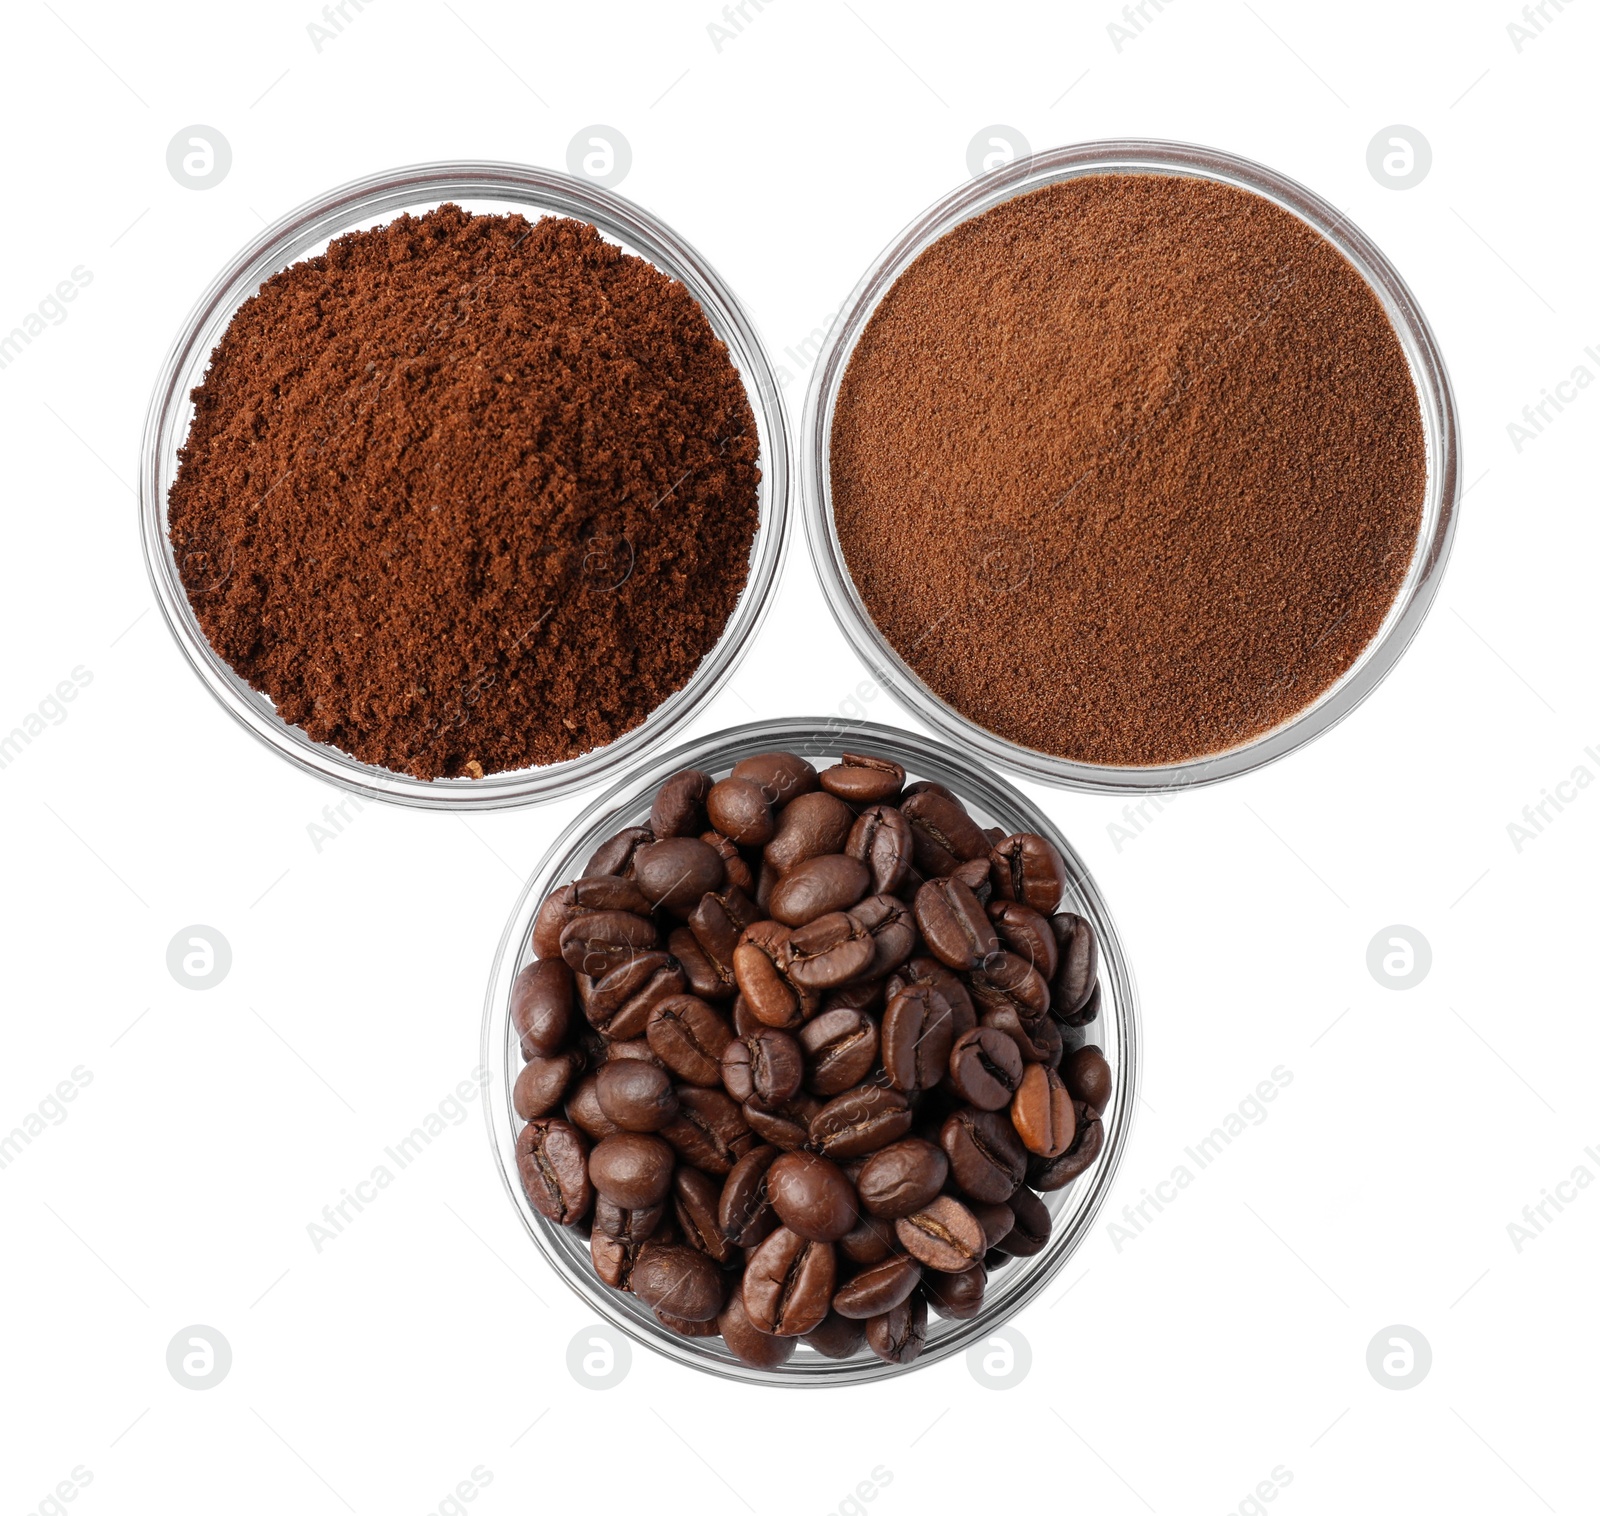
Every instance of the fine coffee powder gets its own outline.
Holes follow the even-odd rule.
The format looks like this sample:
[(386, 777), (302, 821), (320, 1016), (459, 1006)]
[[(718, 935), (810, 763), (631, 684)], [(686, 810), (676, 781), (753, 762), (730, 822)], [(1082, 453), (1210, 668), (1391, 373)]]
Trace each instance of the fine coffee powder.
[(186, 592), (211, 645), (291, 723), (365, 761), (422, 778), (471, 776), (571, 758), (625, 733), (686, 682), (719, 638), (745, 583), (758, 517), (757, 431), (744, 389), (726, 350), (686, 287), (572, 219), (472, 215), (451, 205), (339, 238), (325, 252), (273, 276), (235, 315), (194, 398), (196, 413), (169, 499), (169, 531)]
[(1279, 725), (1337, 681), (1375, 634), (1404, 579), (1420, 526), (1426, 467), (1420, 406), (1400, 343), (1378, 300), (1355, 269), (1317, 231), (1263, 197), (1204, 179), (1147, 174), (1080, 176), (1016, 198), (964, 223), (921, 253), (882, 300), (856, 346), (839, 393), (831, 435), (832, 512), (848, 567), (873, 622), (934, 692), (978, 724), (1024, 746), (1085, 762), (1141, 767), (1226, 751)]

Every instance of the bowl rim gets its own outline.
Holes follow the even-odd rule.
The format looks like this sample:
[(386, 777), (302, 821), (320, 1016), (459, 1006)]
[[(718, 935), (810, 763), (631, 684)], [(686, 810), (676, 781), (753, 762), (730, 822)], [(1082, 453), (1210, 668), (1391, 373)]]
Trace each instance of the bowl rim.
[[(769, 609), (790, 542), (793, 443), (784, 398), (757, 328), (731, 289), (697, 249), (653, 213), (610, 190), (562, 172), (520, 163), (488, 160), (446, 160), (395, 167), (348, 181), (302, 202), (254, 235), (209, 282), (179, 327), (154, 381), (143, 427), (138, 475), (140, 533), (147, 574), (167, 628), (201, 682), (231, 716), (273, 751), (318, 778), (380, 801), (425, 809), (486, 810), (537, 804), (586, 790), (673, 738), (721, 690), (744, 657)], [(269, 275), (305, 257), (334, 235), (444, 202), (497, 202), (495, 214), (510, 209), (580, 218), (687, 287), (730, 352), (755, 417), (760, 447), (759, 517), (746, 583), (720, 637), (685, 685), (613, 742), (559, 763), (465, 779), (426, 780), (366, 763), (329, 744), (317, 743), (277, 714), (268, 696), (253, 690), (211, 646), (193, 613), (177, 571), (167, 528), (167, 493), (192, 422), (189, 393), (237, 309)]]
[[(874, 259), (841, 306), (812, 368), (798, 434), (801, 506), (812, 561), (831, 612), (843, 635), (879, 685), (924, 723), (999, 766), (1048, 785), (1101, 793), (1172, 792), (1223, 781), (1273, 763), (1330, 730), (1365, 700), (1390, 672), (1418, 631), (1437, 593), (1457, 526), (1461, 493), (1460, 429), (1455, 396), (1439, 345), (1414, 295), (1382, 251), (1345, 213), (1299, 182), (1251, 159), (1195, 144), (1154, 138), (1099, 139), (1032, 153), (954, 188), (909, 222)], [(1154, 173), (1212, 179), (1262, 195), (1311, 225), (1351, 264), (1381, 303), (1400, 341), (1416, 390), (1428, 462), (1421, 521), (1407, 574), (1380, 627), (1352, 665), (1321, 695), (1277, 726), (1231, 749), (1176, 763), (1147, 766), (1101, 765), (1063, 758), (1010, 741), (983, 727), (935, 694), (874, 624), (854, 584), (838, 540), (831, 503), (830, 444), (835, 402), (855, 344), (884, 296), (917, 255), (958, 225), (1008, 200), (1070, 177), (1115, 173)]]
[[(496, 949), (485, 994), (479, 1060), (486, 1077), (484, 1112), (486, 1131), (503, 1187), (539, 1254), (586, 1306), (627, 1337), (678, 1363), (721, 1378), (788, 1388), (817, 1388), (882, 1381), (937, 1363), (984, 1341), (1036, 1300), (1088, 1239), (1105, 1205), (1131, 1142), (1142, 1074), (1142, 1035), (1137, 988), (1124, 944), (1103, 895), (1083, 859), (1044, 810), (973, 756), (936, 738), (874, 723), (814, 717), (756, 721), (716, 731), (660, 753), (589, 802), (543, 853), (514, 904)], [(909, 1364), (891, 1365), (874, 1357), (822, 1363), (799, 1372), (788, 1366), (767, 1370), (711, 1357), (692, 1340), (644, 1321), (588, 1269), (575, 1268), (556, 1243), (562, 1229), (535, 1213), (522, 1191), (515, 1163), (515, 1137), (524, 1123), (511, 1106), (511, 1089), (521, 1061), (512, 1045), (509, 998), (534, 915), (548, 890), (581, 865), (583, 848), (640, 813), (642, 801), (662, 780), (683, 767), (722, 768), (746, 754), (782, 748), (808, 756), (832, 754), (856, 744), (894, 754), (917, 774), (951, 775), (984, 810), (995, 800), (1026, 829), (1040, 831), (1061, 850), (1076, 908), (1088, 916), (1099, 938), (1102, 1010), (1116, 1030), (1113, 1095), (1102, 1116), (1106, 1134), (1101, 1152), (1086, 1174), (1059, 1193), (1074, 1198), (1043, 1252), (1006, 1266), (1028, 1280), (997, 1310), (955, 1323)]]

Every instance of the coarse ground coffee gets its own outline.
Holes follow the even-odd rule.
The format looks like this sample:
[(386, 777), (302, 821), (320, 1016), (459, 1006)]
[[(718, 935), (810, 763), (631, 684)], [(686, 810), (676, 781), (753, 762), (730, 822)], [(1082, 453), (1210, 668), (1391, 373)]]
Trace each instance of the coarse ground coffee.
[(758, 439), (747, 397), (727, 351), (686, 287), (572, 219), (473, 215), (451, 205), (349, 235), (271, 278), (236, 313), (194, 398), (196, 413), (169, 499), (170, 536), (189, 600), (212, 646), (291, 723), (367, 762), (421, 777), (466, 776), (564, 760), (614, 740), (686, 683), (718, 639), (745, 583), (758, 517)]
[(1003, 738), (1073, 760), (1133, 767), (1173, 763), (1230, 749), (1279, 725), (1335, 683), (1373, 637), (1404, 579), (1419, 529), (1427, 469), (1419, 402), (1399, 341), (1379, 302), (1355, 269), (1314, 229), (1263, 197), (1205, 179), (1147, 174), (1081, 176), (1014, 198), (961, 225), (920, 254), (883, 299), (857, 343), (839, 393), (831, 435), (832, 505), (843, 554), (871, 618), (934, 693)]

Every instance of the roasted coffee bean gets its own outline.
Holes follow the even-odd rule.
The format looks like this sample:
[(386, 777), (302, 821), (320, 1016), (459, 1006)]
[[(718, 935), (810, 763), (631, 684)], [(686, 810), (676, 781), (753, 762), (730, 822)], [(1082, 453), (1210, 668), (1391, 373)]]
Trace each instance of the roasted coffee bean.
[(802, 1026), (796, 1036), (805, 1059), (804, 1085), (815, 1095), (827, 1099), (839, 1094), (866, 1079), (877, 1061), (879, 1038), (877, 1023), (863, 1011), (845, 1008), (825, 1011)]
[(921, 793), (932, 792), (954, 801), (960, 799), (952, 789), (940, 782), (931, 780), (918, 780), (906, 786), (902, 794), (902, 800), (908, 800)]
[(663, 1068), (631, 1057), (604, 1064), (596, 1073), (596, 1094), (603, 1113), (625, 1132), (656, 1132), (677, 1115), (678, 1098), (670, 1075)]
[(867, 971), (874, 961), (875, 939), (854, 912), (846, 913), (841, 911), (825, 914), (796, 929), (789, 938), (782, 967), (790, 981), (805, 991), (820, 992), (839, 986)]
[(1047, 1158), (1059, 1156), (1070, 1145), (1075, 1129), (1072, 1099), (1056, 1070), (1044, 1064), (1034, 1063), (1028, 1066), (1011, 1104), (1011, 1113), (1013, 1124), (1025, 1147), (1033, 1154)]
[(926, 1206), (895, 1223), (897, 1237), (908, 1253), (928, 1268), (949, 1273), (961, 1272), (979, 1262), (985, 1249), (984, 1230), (971, 1212), (959, 1201), (948, 1195), (939, 1195)]
[(559, 956), (534, 961), (520, 971), (514, 983), (511, 998), (511, 1015), (513, 1030), (519, 1038), (521, 1054), (525, 1060), (557, 1053), (566, 1039), (571, 1023), (575, 990), (572, 972)]
[(757, 1144), (739, 1106), (721, 1090), (682, 1084), (677, 1090), (679, 1108), (677, 1116), (658, 1132), (685, 1162), (714, 1175), (727, 1174), (739, 1158)]
[(648, 1045), (662, 1063), (680, 1079), (691, 1084), (712, 1087), (721, 1081), (720, 1060), (733, 1036), (732, 1028), (710, 1005), (695, 996), (679, 995), (660, 1001), (652, 1011), (646, 1029)]
[(620, 1132), (621, 1128), (605, 1116), (598, 1103), (596, 1074), (589, 1073), (570, 1088), (564, 1107), (566, 1118), (592, 1139), (597, 1141)]
[(947, 877), (958, 880), (972, 890), (975, 897), (987, 912), (993, 893), (988, 860), (981, 858), (966, 861), (957, 865)]
[(880, 1011), (884, 1003), (886, 979), (865, 978), (831, 991), (824, 996), (821, 1009), (823, 1013), (839, 1009), (848, 1009), (858, 1011)]
[(1081, 1100), (1096, 1114), (1102, 1113), (1110, 1100), (1113, 1088), (1112, 1074), (1108, 1063), (1100, 1049), (1093, 1045), (1084, 1045), (1068, 1055), (1062, 1065), (1062, 1077), (1068, 1091), (1074, 1100)]
[(634, 880), (650, 906), (686, 916), (707, 892), (718, 890), (724, 884), (724, 865), (717, 852), (697, 836), (671, 837), (642, 847), (634, 857)]
[(990, 1244), (1011, 1256), (1032, 1256), (1043, 1250), (1051, 1233), (1052, 1219), (1048, 1208), (1033, 1191), (1024, 1187), (1016, 1192), (1009, 1203), (1014, 1219), (1012, 1227), (999, 1239)]
[(927, 1307), (925, 1296), (919, 1291), (887, 1313), (868, 1319), (864, 1333), (868, 1346), (882, 1359), (894, 1365), (912, 1362), (921, 1352), (926, 1338)]
[(586, 1217), (596, 1195), (586, 1160), (591, 1157), (587, 1142), (577, 1128), (560, 1118), (543, 1117), (529, 1122), (519, 1134), (516, 1145), (516, 1164), (523, 1189), (531, 1205), (549, 1220), (561, 1225), (572, 1225)]
[(731, 1023), (736, 1036), (746, 1036), (765, 1025), (751, 1013), (747, 1000), (742, 994), (736, 994), (732, 1008)]
[(655, 840), (655, 835), (648, 826), (632, 826), (624, 829), (602, 843), (583, 870), (585, 877), (602, 876), (626, 877), (630, 873), (634, 853), (642, 846)]
[(1046, 916), (1056, 911), (1066, 887), (1067, 877), (1064, 862), (1054, 845), (1037, 833), (1012, 833), (989, 850), (994, 891), (998, 897), (1023, 903)]
[(880, 1262), (898, 1251), (898, 1242), (893, 1230), (893, 1221), (862, 1214), (853, 1228), (835, 1244), (842, 1257), (858, 1267), (869, 1266)]
[(1097, 981), (1087, 1001), (1079, 1010), (1060, 1017), (1062, 1024), (1070, 1028), (1080, 1028), (1091, 1024), (1098, 1016), (1102, 998), (1102, 987)]
[(983, 1110), (1000, 1110), (1009, 1103), (1023, 1078), (1023, 1059), (1014, 1041), (1004, 1032), (996, 1028), (978, 1027), (962, 1035), (953, 1045), (949, 1061), (951, 1087), (969, 1104)]
[(706, 808), (712, 827), (740, 846), (763, 847), (775, 833), (773, 808), (760, 786), (750, 779), (729, 777), (715, 783), (707, 796)]
[[(676, 960), (686, 980), (689, 992), (704, 999), (712, 1000), (730, 996), (734, 991), (731, 983), (724, 983), (717, 967), (702, 948), (689, 927), (683, 926), (674, 929), (668, 936), (667, 951)], [(702, 897), (711, 900), (715, 896)]]
[(743, 1280), (744, 1303), (751, 1321), (758, 1329), (780, 1336), (799, 1336), (816, 1328), (825, 1318), (836, 1286), (836, 1261), (831, 1243), (807, 1239), (782, 1225), (762, 1242), (747, 1262)]
[(967, 1320), (976, 1316), (982, 1308), (987, 1276), (985, 1268), (980, 1265), (955, 1274), (931, 1272), (924, 1277), (924, 1287), (929, 1306), (941, 1316), (952, 1320)]
[(1000, 951), (988, 956), (969, 973), (968, 984), (981, 1019), (985, 1013), (1009, 1009), (1025, 1020), (1042, 1018), (1050, 1009), (1050, 993), (1045, 979), (1030, 963), (1012, 953)]
[(911, 1127), (913, 1115), (907, 1098), (898, 1091), (871, 1084), (865, 1084), (833, 1097), (810, 1122), (809, 1140), (816, 1150), (831, 1158), (846, 1159), (870, 1153), (905, 1135)]
[(959, 800), (930, 788), (905, 796), (900, 807), (912, 829), (914, 863), (929, 878), (948, 875), (960, 862), (989, 856), (990, 843)]
[(948, 1160), (941, 1148), (921, 1138), (908, 1137), (890, 1144), (867, 1157), (856, 1180), (856, 1189), (861, 1207), (874, 1216), (892, 1220), (910, 1215), (928, 1205), (940, 1192), (948, 1176)]
[(1055, 1067), (1063, 1055), (1063, 1042), (1059, 1024), (1049, 1016), (1025, 1017), (1010, 1005), (999, 1009), (985, 1010), (981, 1025), (1002, 1032), (1012, 1040), (1024, 1062), (1028, 1064), (1042, 1063)]
[(672, 1148), (658, 1136), (625, 1131), (599, 1141), (589, 1155), (589, 1177), (596, 1191), (615, 1204), (631, 1209), (652, 1206), (663, 1202), (670, 1186), (675, 1160)]
[(958, 1037), (977, 1025), (977, 1015), (965, 983), (954, 973), (936, 959), (928, 956), (913, 957), (897, 974), (890, 976), (886, 986), (886, 994), (890, 998), (911, 984), (929, 984), (941, 994), (951, 1009), (953, 1037)]
[[(1014, 1208), (1010, 1203), (981, 1202), (969, 1199), (964, 1202), (978, 1221), (984, 1232), (986, 1250), (991, 1250), (998, 1246), (1002, 1240), (1010, 1234), (1016, 1224)], [(1027, 1192), (1019, 1189), (1013, 1197)]]
[(646, 1038), (637, 1038), (626, 1041), (613, 1041), (604, 1043), (602, 1062), (613, 1062), (625, 1059), (632, 1059), (649, 1063), (659, 1069), (664, 1069), (665, 1066), (650, 1047)]
[(767, 1190), (779, 1218), (787, 1228), (812, 1241), (837, 1242), (854, 1227), (857, 1219), (856, 1195), (849, 1181), (835, 1163), (811, 1153), (796, 1151), (784, 1153), (774, 1162), (767, 1175)]
[(797, 1151), (807, 1146), (810, 1139), (810, 1123), (822, 1106), (812, 1097), (800, 1094), (779, 1105), (769, 1106), (751, 1100), (742, 1107), (745, 1119), (759, 1139), (787, 1151)]
[(769, 803), (775, 807), (784, 807), (798, 797), (815, 791), (819, 788), (818, 772), (807, 760), (792, 753), (781, 751), (752, 756), (734, 765), (730, 777), (750, 780), (758, 786)]
[(648, 917), (629, 912), (608, 910), (588, 912), (570, 919), (562, 929), (560, 939), (561, 956), (575, 972), (594, 978), (600, 977), (657, 947), (658, 930)]
[(733, 986), (733, 954), (745, 930), (760, 920), (761, 913), (746, 893), (735, 885), (718, 892), (707, 892), (688, 914), (688, 926), (697, 943), (731, 994)]
[(711, 775), (695, 770), (686, 770), (673, 775), (657, 791), (650, 813), (650, 828), (655, 838), (660, 839), (697, 836), (705, 827), (705, 802), (714, 782)]
[(774, 1370), (782, 1366), (793, 1354), (798, 1339), (794, 1337), (780, 1337), (763, 1331), (753, 1322), (745, 1305), (742, 1289), (737, 1286), (730, 1290), (728, 1300), (716, 1323), (724, 1342), (735, 1357), (749, 1366), (765, 1370)]
[(864, 1322), (852, 1320), (831, 1310), (820, 1325), (804, 1335), (800, 1340), (824, 1356), (836, 1360), (849, 1359), (861, 1348), (865, 1339)]
[(807, 859), (841, 852), (855, 820), (854, 812), (841, 800), (820, 790), (800, 796), (785, 806), (779, 814), (774, 834), (763, 850), (764, 861), (783, 874)]
[(963, 1194), (980, 1201), (1006, 1202), (1025, 1176), (1028, 1155), (1006, 1114), (964, 1107), (947, 1118), (940, 1130), (940, 1144), (949, 1159), (952, 1179)]
[(664, 1311), (659, 1308), (654, 1308), (653, 1313), (658, 1321), (666, 1328), (683, 1336), (691, 1338), (705, 1338), (714, 1337), (720, 1334), (719, 1318), (698, 1322), (688, 1321)]
[(773, 1164), (781, 1155), (780, 1150), (773, 1145), (762, 1145), (752, 1149), (733, 1166), (725, 1179), (718, 1202), (718, 1223), (723, 1235), (732, 1246), (750, 1248), (760, 1243), (779, 1223), (767, 1189), (767, 1175)]
[(918, 890), (915, 899), (915, 919), (928, 948), (939, 961), (951, 969), (969, 971), (1000, 952), (999, 940), (993, 925), (971, 889), (958, 880), (940, 878), (927, 880)]
[(804, 1057), (797, 1039), (780, 1030), (764, 1027), (747, 1037), (732, 1039), (725, 1045), (721, 1058), (720, 1071), (723, 1086), (734, 1099), (743, 1103), (754, 1100), (769, 1108), (780, 1106), (791, 1099), (800, 1089), (804, 1071)]
[(596, 1197), (593, 1211), (593, 1231), (611, 1238), (636, 1243), (643, 1242), (657, 1230), (665, 1214), (665, 1205), (658, 1205), (632, 1210), (617, 1206), (603, 1197)]
[(629, 1040), (644, 1034), (651, 1013), (658, 1002), (684, 992), (688, 985), (680, 965), (669, 954), (657, 951), (638, 954), (598, 978), (579, 975), (577, 984), (586, 1020), (600, 1033), (614, 1040)]
[(535, 952), (542, 958), (562, 956), (562, 934), (573, 919), (594, 912), (624, 912), (641, 916), (648, 913), (651, 905), (631, 879), (604, 876), (581, 878), (553, 892), (543, 903), (536, 919), (532, 937)]
[(700, 839), (713, 849), (723, 861), (726, 884), (730, 888), (737, 888), (749, 895), (754, 891), (755, 877), (747, 861), (731, 839), (713, 829), (701, 834)]
[(885, 1078), (895, 1089), (909, 1093), (932, 1088), (946, 1074), (953, 1041), (953, 1023), (949, 1005), (935, 988), (927, 984), (913, 984), (891, 998), (885, 1010), (881, 1026), (881, 1053)]
[(1102, 1120), (1084, 1102), (1075, 1102), (1074, 1107), (1075, 1133), (1069, 1148), (1054, 1158), (1037, 1157), (1028, 1165), (1027, 1182), (1032, 1188), (1046, 1192), (1062, 1188), (1087, 1170), (1099, 1155), (1104, 1139)]
[(843, 853), (831, 852), (804, 858), (787, 869), (774, 887), (768, 908), (773, 918), (791, 928), (803, 926), (830, 912), (846, 911), (864, 897), (870, 884), (870, 872), (865, 864)]
[(630, 1277), (631, 1291), (648, 1306), (661, 1309), (687, 1320), (711, 1320), (719, 1314), (725, 1299), (727, 1283), (724, 1273), (709, 1256), (693, 1247), (647, 1242), (641, 1247)]
[(872, 804), (886, 801), (898, 793), (904, 783), (906, 771), (897, 763), (880, 757), (843, 753), (839, 764), (822, 771), (818, 779), (824, 790), (853, 804)]
[(762, 921), (748, 929), (733, 955), (733, 969), (736, 982), (751, 1014), (765, 1025), (781, 1028), (797, 1027), (805, 1018), (805, 1009), (800, 993), (780, 969), (780, 960), (787, 962), (785, 951), (790, 930), (775, 921)]
[(872, 892), (881, 894), (897, 892), (905, 882), (911, 863), (913, 848), (910, 825), (898, 808), (878, 804), (863, 812), (854, 822), (845, 844), (845, 853), (866, 863), (870, 871)]
[(1053, 978), (1058, 965), (1058, 947), (1047, 918), (1022, 902), (1006, 900), (990, 900), (986, 909), (1004, 948), (1036, 969), (1047, 982)]
[(526, 1063), (516, 1079), (513, 1091), (513, 1106), (519, 1116), (525, 1121), (544, 1115), (560, 1103), (570, 1083), (584, 1065), (584, 1055), (575, 1048), (547, 1057), (536, 1057)]
[(686, 1243), (705, 1253), (724, 1266), (734, 1261), (737, 1250), (723, 1232), (720, 1222), (720, 1198), (722, 1185), (699, 1169), (680, 1165), (674, 1173), (672, 1192), (673, 1215)]
[(1052, 917), (1050, 923), (1059, 951), (1058, 969), (1052, 981), (1052, 1001), (1056, 1014), (1069, 1025), (1083, 1024), (1069, 1019), (1085, 1008), (1097, 984), (1098, 970), (1098, 943), (1093, 928), (1084, 917), (1065, 911)]
[(880, 979), (899, 968), (909, 959), (917, 944), (917, 928), (911, 912), (903, 903), (890, 894), (879, 894), (866, 897), (851, 909), (849, 916), (870, 934), (873, 950), (871, 961), (860, 973), (869, 979)]
[(591, 1260), (598, 1277), (611, 1288), (631, 1292), (631, 1277), (642, 1243), (626, 1239), (616, 1238), (596, 1230), (590, 1236)]
[(856, 1274), (834, 1292), (832, 1311), (845, 1318), (863, 1320), (885, 1314), (906, 1301), (922, 1281), (922, 1269), (916, 1260), (905, 1256), (893, 1256)]

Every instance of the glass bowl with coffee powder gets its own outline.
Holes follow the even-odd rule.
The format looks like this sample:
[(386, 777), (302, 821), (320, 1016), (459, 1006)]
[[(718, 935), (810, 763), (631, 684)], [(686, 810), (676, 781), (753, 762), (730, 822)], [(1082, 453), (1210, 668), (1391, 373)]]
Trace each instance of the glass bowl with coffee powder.
[[(1126, 954), (1104, 898), (1083, 861), (1042, 810), (960, 749), (883, 725), (812, 718), (757, 722), (717, 732), (651, 758), (586, 807), (551, 846), (513, 909), (498, 949), (485, 1001), (480, 1062), (490, 1073), (484, 1104), (490, 1140), (509, 1200), (539, 1252), (598, 1318), (679, 1364), (745, 1383), (820, 1387), (888, 1379), (968, 1350), (1035, 1301), (1088, 1238), (1116, 1180), (1132, 1128), (1141, 1075), (1141, 1030), (1135, 985)], [(638, 1295), (609, 1288), (597, 1275), (587, 1227), (558, 1225), (531, 1205), (520, 1172), (518, 1138), (528, 1124), (517, 1108), (518, 1079), (529, 1068), (521, 1036), (530, 1029), (513, 1021), (519, 983), (536, 959), (532, 936), (546, 896), (576, 877), (603, 872), (597, 849), (615, 857), (616, 839), (633, 842), (653, 819), (652, 800), (664, 782), (689, 770), (727, 779), (735, 765), (762, 755), (796, 754), (816, 771), (826, 771), (845, 752), (886, 758), (904, 768), (905, 791), (944, 786), (990, 836), (1034, 832), (1051, 843), (1066, 867), (1058, 909), (1086, 920), (1098, 946), (1097, 989), (1063, 1034), (1062, 1070), (1079, 1047), (1099, 1047), (1104, 1057), (1099, 1153), (1072, 1181), (1036, 1197), (1049, 1218), (1033, 1215), (1034, 1242), (985, 1256), (987, 1275), (977, 1313), (964, 1320), (935, 1310), (927, 1315), (925, 1344), (909, 1362), (889, 1363), (860, 1343), (843, 1358), (828, 1357), (802, 1339), (777, 1367), (758, 1367), (733, 1355), (720, 1335), (686, 1335), (663, 1324)], [(722, 1130), (715, 1105), (688, 1101), (696, 1093), (720, 1102), (713, 1090), (684, 1087), (689, 1127)], [(802, 794), (797, 804), (832, 798), (804, 788), (818, 784), (815, 772), (797, 785), (791, 768), (766, 793)], [(703, 1162), (693, 1129), (663, 1128), (685, 1164)], [(739, 1001), (715, 998), (715, 1016), (740, 1022)], [(584, 997), (591, 1010), (570, 1007), (573, 1025), (586, 1030), (594, 1001)], [(551, 1111), (583, 1124), (593, 1118), (568, 1105)], [(1094, 1301), (1075, 1290), (1072, 1309), (1094, 1309)], [(644, 1053), (636, 1041), (619, 1045), (621, 1055)], [(760, 858), (761, 848), (744, 848), (746, 862)], [(841, 1252), (841, 1280), (852, 1267)]]
[(499, 807), (549, 799), (599, 781), (675, 733), (728, 679), (763, 617), (783, 554), (790, 466), (778, 385), (748, 317), (713, 269), (668, 226), (615, 194), (561, 174), (513, 164), (464, 162), (396, 169), (332, 190), (269, 227), (212, 281), (167, 356), (151, 402), (140, 468), (141, 523), (148, 570), (170, 629), (207, 687), (257, 738), (317, 776), (391, 801), (427, 807)]
[(1051, 150), (979, 178), (939, 202), (895, 239), (844, 305), (815, 366), (802, 429), (806, 530), (825, 592), (844, 634), (879, 679), (928, 724), (1011, 769), (1052, 784), (1111, 791), (1183, 787), (1227, 778), (1285, 755), (1347, 715), (1393, 666), (1421, 622), (1441, 580), (1458, 506), (1457, 419), (1444, 363), (1417, 303), (1382, 253), (1335, 208), (1280, 174), (1236, 157), (1182, 144), (1119, 140)]

